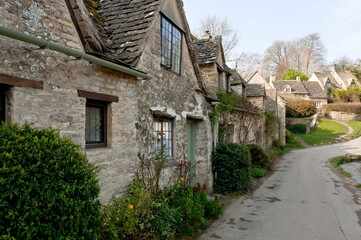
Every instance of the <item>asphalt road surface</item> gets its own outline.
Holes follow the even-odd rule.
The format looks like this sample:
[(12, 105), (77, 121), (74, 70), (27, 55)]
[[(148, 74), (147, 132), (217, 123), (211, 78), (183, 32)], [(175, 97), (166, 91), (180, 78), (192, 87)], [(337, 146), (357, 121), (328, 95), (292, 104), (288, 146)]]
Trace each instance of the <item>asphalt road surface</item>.
[(210, 226), (198, 239), (202, 240), (225, 239), (267, 240), (305, 240), (310, 239), (333, 240), (361, 240), (361, 190), (354, 187), (354, 182), (333, 169), (328, 162), (330, 158), (351, 153), (357, 153), (361, 155), (361, 137), (355, 140), (338, 144), (291, 151), (283, 156), (279, 161), (274, 173), (264, 178), (257, 189), (253, 192), (236, 200), (226, 208), (224, 215)]

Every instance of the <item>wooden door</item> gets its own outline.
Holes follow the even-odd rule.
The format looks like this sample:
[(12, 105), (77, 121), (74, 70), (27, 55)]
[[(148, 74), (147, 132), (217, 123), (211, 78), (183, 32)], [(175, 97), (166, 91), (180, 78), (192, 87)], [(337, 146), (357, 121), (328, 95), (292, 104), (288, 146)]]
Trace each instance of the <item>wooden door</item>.
[(191, 170), (192, 180), (191, 184), (194, 186), (196, 183), (196, 126), (195, 122), (189, 121), (187, 121), (187, 154), (188, 160), (191, 164)]

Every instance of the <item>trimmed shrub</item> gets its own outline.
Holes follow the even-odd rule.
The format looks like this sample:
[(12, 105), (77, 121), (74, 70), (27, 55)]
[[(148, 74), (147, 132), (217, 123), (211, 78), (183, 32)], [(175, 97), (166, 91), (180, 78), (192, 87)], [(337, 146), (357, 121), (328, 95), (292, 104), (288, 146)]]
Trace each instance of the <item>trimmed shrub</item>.
[(252, 166), (257, 166), (257, 167), (266, 169), (267, 168), (270, 166), (271, 160), (269, 154), (260, 146), (256, 144), (248, 144), (246, 145), (250, 151), (251, 157)]
[(335, 103), (331, 104), (328, 104), (323, 107), (326, 111), (330, 112), (331, 111), (336, 111), (350, 113), (361, 114), (361, 103)]
[(314, 115), (316, 112), (315, 102), (310, 100), (298, 100), (293, 102), (291, 102), (288, 106), (287, 104), (286, 113), (287, 117), (308, 117)]
[(287, 123), (286, 126), (286, 127), (290, 132), (298, 134), (302, 134), (306, 133), (307, 129), (307, 128), (305, 124), (291, 124)]
[(215, 150), (212, 154), (212, 168), (214, 176), (214, 188), (215, 192), (219, 193), (234, 192), (239, 192), (243, 193), (247, 191), (251, 187), (252, 181), (250, 174), (251, 168), (251, 156), (249, 150), (246, 146), (233, 143), (220, 142), (217, 145)]
[(96, 175), (96, 167), (88, 162), (85, 155), (78, 146), (73, 144), (70, 139), (61, 138), (56, 130), (48, 129), (39, 130), (31, 128), (27, 123), (22, 129), (16, 125), (3, 123), (0, 128), (0, 233), (8, 239), (96, 239), (100, 229), (100, 204), (97, 199), (100, 189)]

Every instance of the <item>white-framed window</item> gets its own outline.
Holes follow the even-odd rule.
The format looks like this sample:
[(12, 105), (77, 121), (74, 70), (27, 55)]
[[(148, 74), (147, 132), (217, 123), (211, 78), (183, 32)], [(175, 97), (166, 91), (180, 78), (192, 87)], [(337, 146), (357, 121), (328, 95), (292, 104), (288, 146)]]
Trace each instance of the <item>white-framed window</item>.
[(286, 93), (291, 93), (291, 91), (292, 91), (290, 87), (286, 87), (285, 89)]
[(316, 108), (322, 108), (322, 101), (317, 101), (315, 102)]
[(156, 152), (163, 151), (165, 156), (170, 157), (173, 155), (173, 131), (172, 120), (168, 119), (160, 118), (155, 118), (153, 122), (153, 126), (155, 141), (154, 149)]

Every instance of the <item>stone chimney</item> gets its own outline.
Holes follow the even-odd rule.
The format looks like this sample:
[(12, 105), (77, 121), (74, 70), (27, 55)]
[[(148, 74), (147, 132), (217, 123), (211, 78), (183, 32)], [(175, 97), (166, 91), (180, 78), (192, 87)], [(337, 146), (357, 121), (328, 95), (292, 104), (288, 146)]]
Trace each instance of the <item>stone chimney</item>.
[(336, 72), (336, 64), (334, 63), (333, 62), (331, 70), (332, 72)]
[(241, 75), (242, 78), (245, 78), (247, 76), (246, 72), (244, 68), (242, 68)]
[(297, 76), (296, 79), (297, 81), (301, 81), (300, 76)]
[(274, 84), (274, 83), (276, 80), (276, 76), (274, 75), (270, 75), (269, 84), (271, 87), (271, 88), (275, 89)]
[(262, 73), (262, 66), (259, 64), (258, 63), (255, 67), (255, 71), (260, 73), (261, 75)]
[(206, 30), (208, 31), (204, 31), (206, 32), (202, 35), (202, 39), (208, 39), (212, 38), (211, 33), (210, 35), (210, 31)]
[(270, 82), (275, 82), (276, 80), (276, 76), (275, 75), (271, 75), (270, 78)]

